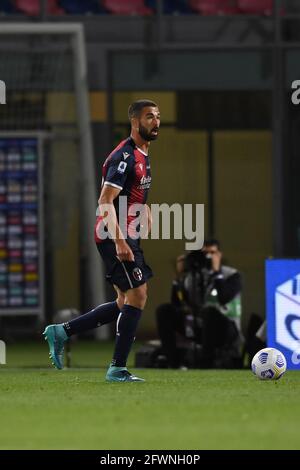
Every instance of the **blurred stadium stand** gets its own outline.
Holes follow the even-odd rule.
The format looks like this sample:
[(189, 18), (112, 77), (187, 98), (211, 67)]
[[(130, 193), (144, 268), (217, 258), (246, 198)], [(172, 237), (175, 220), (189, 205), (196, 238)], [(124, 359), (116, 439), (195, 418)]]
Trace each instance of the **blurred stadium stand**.
[[(182, 14), (193, 13), (191, 9), (188, 4), (188, 0), (164, 0), (162, 3), (162, 12), (163, 14), (172, 15)], [(158, 9), (158, 4), (156, 0), (145, 0), (146, 5), (149, 6), (155, 13)]]
[(102, 5), (106, 8), (109, 13), (120, 15), (149, 15), (153, 14), (153, 10), (147, 7), (146, 6), (143, 0), (129, 0), (125, 1), (119, 0), (102, 0)]
[(271, 15), (273, 11), (273, 0), (238, 0), (237, 3), (239, 9), (242, 13), (249, 14), (260, 14)]
[[(14, 4), (15, 10), (29, 16), (39, 16), (41, 13), (41, 4), (40, 0), (14, 0)], [(64, 10), (60, 8), (56, 0), (47, 0), (46, 4), (46, 13), (50, 15), (56, 15), (63, 14)]]
[[(136, 15), (141, 16), (147, 16), (155, 14), (172, 15), (201, 15), (205, 16), (232, 15), (273, 15), (274, 0), (0, 0), (0, 13), (16, 15), (22, 14), (31, 17), (43, 16), (76, 15), (97, 15), (106, 14), (126, 16)], [(286, 13), (299, 13), (300, 9), (300, 4), (299, 0), (287, 0), (282, 2), (282, 10)]]
[(240, 12), (237, 7), (236, 0), (189, 0), (189, 5), (192, 10), (203, 15), (216, 15), (223, 14), (221, 15), (232, 14), (236, 14)]
[[(271, 15), (273, 11), (274, 0), (160, 0), (118, 0), (9, 0), (1, 0), (0, 5), (0, 13), (9, 14), (23, 14), (29, 16), (37, 16), (41, 15), (44, 8), (46, 15), (52, 16), (61, 15), (82, 15), (101, 14), (124, 15), (134, 15), (147, 16), (159, 12), (166, 15), (176, 15), (185, 14), (209, 16), (220, 15)], [(284, 3), (284, 11), (291, 13), (300, 11), (300, 2), (297, 0), (286, 0)]]
[(84, 0), (86, 1), (78, 0), (59, 0), (59, 4), (66, 14), (76, 15), (97, 14), (102, 13), (106, 13), (106, 10), (101, 6), (101, 2), (98, 0)]

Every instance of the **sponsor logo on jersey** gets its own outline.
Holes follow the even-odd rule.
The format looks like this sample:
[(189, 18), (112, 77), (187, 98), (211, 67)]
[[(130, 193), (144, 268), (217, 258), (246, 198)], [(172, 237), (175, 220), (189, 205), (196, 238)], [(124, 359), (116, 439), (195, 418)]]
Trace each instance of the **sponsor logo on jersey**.
[(149, 189), (151, 185), (151, 178), (152, 180), (151, 176), (143, 176), (140, 180), (140, 184), (138, 188), (141, 189)]

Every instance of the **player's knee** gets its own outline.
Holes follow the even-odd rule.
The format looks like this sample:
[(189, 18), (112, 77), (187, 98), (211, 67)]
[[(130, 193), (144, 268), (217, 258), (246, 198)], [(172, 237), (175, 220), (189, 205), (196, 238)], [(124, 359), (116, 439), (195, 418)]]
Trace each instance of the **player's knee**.
[(144, 293), (137, 293), (131, 298), (130, 303), (132, 305), (136, 307), (137, 308), (144, 309), (147, 299), (147, 295)]
[(125, 293), (124, 293), (115, 285), (114, 284), (114, 288), (117, 294), (117, 298), (116, 301), (118, 306), (120, 310), (122, 309), (125, 302)]
[(143, 309), (145, 306), (147, 299), (147, 289), (145, 285), (136, 288), (129, 291), (128, 291), (126, 296), (125, 303), (127, 303), (137, 308)]

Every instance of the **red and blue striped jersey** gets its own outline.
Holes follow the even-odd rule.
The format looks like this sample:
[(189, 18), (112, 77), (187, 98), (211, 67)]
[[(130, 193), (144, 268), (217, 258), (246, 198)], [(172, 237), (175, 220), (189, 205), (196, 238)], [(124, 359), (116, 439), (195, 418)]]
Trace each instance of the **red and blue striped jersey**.
[[(137, 147), (133, 139), (130, 137), (123, 141), (115, 148), (104, 162), (102, 170), (102, 185), (108, 185), (120, 189), (118, 197), (114, 200), (114, 204), (119, 222), (119, 196), (127, 196), (127, 228), (135, 216), (128, 214), (129, 209), (132, 204), (146, 204), (148, 192), (151, 184), (151, 176), (150, 159), (147, 154)], [(96, 233), (96, 227), (102, 219), (98, 214), (95, 227), (95, 240), (98, 244), (101, 240)]]

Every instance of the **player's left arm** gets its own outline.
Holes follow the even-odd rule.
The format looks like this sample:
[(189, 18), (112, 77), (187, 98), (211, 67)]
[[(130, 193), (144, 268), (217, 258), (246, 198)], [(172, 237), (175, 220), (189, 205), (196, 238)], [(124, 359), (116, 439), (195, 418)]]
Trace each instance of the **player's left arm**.
[(107, 227), (112, 239), (114, 240), (116, 247), (116, 254), (120, 261), (134, 261), (134, 257), (133, 253), (126, 240), (119, 226), (113, 201), (117, 198), (120, 193), (120, 189), (110, 186), (110, 184), (104, 184), (102, 188), (100, 196), (98, 201), (99, 207), (99, 214), (103, 219), (103, 221)]
[(148, 228), (148, 233), (152, 232), (151, 231), (153, 220), (151, 211), (150, 207), (146, 204), (145, 205), (145, 209), (147, 214)]

